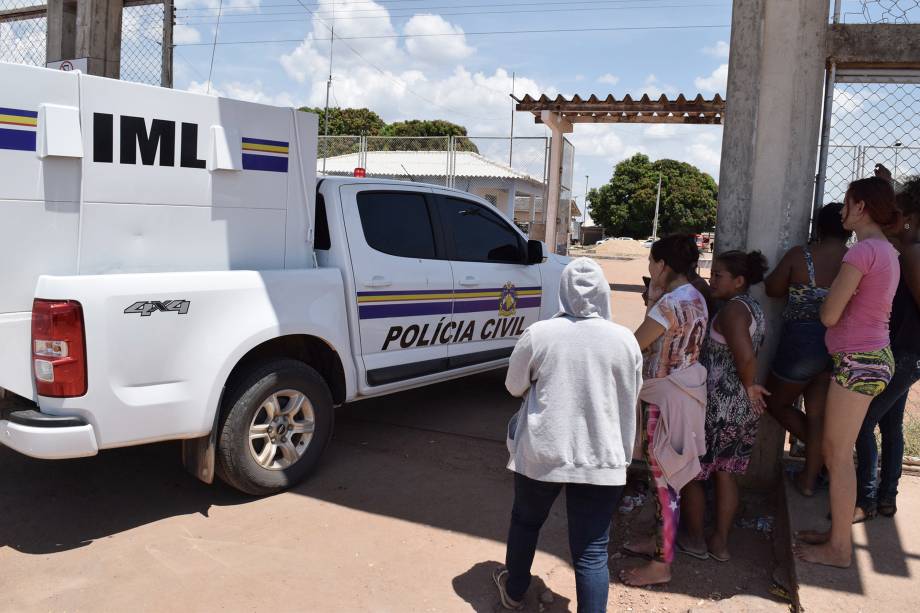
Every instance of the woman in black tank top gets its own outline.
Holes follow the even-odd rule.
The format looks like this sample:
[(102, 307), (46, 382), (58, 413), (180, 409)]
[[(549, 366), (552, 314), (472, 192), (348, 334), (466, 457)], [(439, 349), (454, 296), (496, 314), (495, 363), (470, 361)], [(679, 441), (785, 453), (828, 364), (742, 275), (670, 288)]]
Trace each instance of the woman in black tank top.
[[(896, 511), (896, 498), (904, 449), (903, 426), (904, 411), (911, 386), (920, 379), (920, 177), (914, 177), (906, 182), (895, 200), (901, 217), (896, 223), (885, 229), (886, 235), (900, 253), (901, 278), (893, 301), (890, 325), (890, 334), (896, 369), (893, 379), (886, 390), (872, 401), (857, 439), (857, 507), (854, 512), (854, 522), (870, 519), (878, 513), (891, 517)], [(878, 454), (874, 432), (877, 425), (881, 431), (881, 474), (877, 475)]]

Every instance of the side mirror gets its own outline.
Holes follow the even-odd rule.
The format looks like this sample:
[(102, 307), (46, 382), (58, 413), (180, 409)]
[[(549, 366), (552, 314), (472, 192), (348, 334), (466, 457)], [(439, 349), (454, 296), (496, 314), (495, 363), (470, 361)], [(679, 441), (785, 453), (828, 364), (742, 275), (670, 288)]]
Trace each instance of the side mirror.
[(534, 264), (539, 264), (545, 262), (548, 258), (548, 251), (544, 242), (536, 240), (528, 240), (527, 247), (527, 264), (531, 265)]

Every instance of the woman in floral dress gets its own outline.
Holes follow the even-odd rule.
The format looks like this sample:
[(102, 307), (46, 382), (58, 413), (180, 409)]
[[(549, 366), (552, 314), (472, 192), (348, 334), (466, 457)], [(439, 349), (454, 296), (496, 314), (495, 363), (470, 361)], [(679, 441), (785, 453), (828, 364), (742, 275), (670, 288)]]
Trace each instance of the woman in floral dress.
[[(719, 561), (728, 561), (728, 534), (738, 507), (738, 491), (734, 476), (746, 472), (755, 440), (760, 416), (764, 412), (766, 390), (755, 382), (756, 356), (765, 336), (765, 317), (760, 305), (748, 292), (750, 286), (762, 281), (768, 264), (760, 252), (728, 251), (714, 259), (710, 283), (713, 297), (726, 302), (713, 318), (700, 360), (707, 369), (706, 453), (701, 459), (702, 468), (697, 480), (684, 487), (681, 493), (688, 537), (686, 542), (678, 542), (678, 551), (702, 559), (710, 557)], [(716, 498), (715, 529), (707, 542), (703, 536), (703, 520), (705, 509), (705, 496), (701, 481), (715, 478)]]

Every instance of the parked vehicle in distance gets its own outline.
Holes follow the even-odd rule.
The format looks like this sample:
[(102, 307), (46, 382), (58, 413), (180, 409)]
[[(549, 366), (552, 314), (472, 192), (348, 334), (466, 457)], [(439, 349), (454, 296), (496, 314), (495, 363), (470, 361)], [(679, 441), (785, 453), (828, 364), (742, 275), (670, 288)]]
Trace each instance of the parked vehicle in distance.
[(543, 243), (530, 240), (486, 200), (458, 190), (411, 182), (343, 177), (316, 179), (317, 116), (305, 112), (56, 70), (0, 63), (0, 83), (16, 84), (0, 92), (0, 110), (9, 120), (0, 133), (0, 230), (0, 261), (16, 263), (0, 267), (0, 385), (16, 406), (0, 413), (0, 444), (39, 459), (91, 457), (104, 449), (181, 439), (183, 463), (194, 476), (210, 484), (216, 476), (237, 489), (255, 495), (272, 494), (299, 482), (316, 466), (332, 434), (336, 406), (506, 366), (516, 340), (530, 324), (556, 314), (560, 274), (568, 259), (550, 254)]
[(618, 237), (614, 240), (623, 241), (633, 241), (636, 240), (631, 237)]

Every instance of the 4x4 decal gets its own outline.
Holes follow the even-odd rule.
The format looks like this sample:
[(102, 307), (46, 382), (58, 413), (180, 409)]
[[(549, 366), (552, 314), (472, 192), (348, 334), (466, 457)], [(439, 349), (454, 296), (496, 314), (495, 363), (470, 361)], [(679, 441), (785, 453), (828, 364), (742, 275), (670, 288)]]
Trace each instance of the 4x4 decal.
[(148, 317), (154, 312), (158, 311), (167, 312), (175, 312), (181, 315), (187, 314), (190, 307), (190, 301), (186, 300), (168, 300), (166, 301), (143, 301), (135, 302), (124, 310), (124, 314), (140, 314), (141, 317)]

